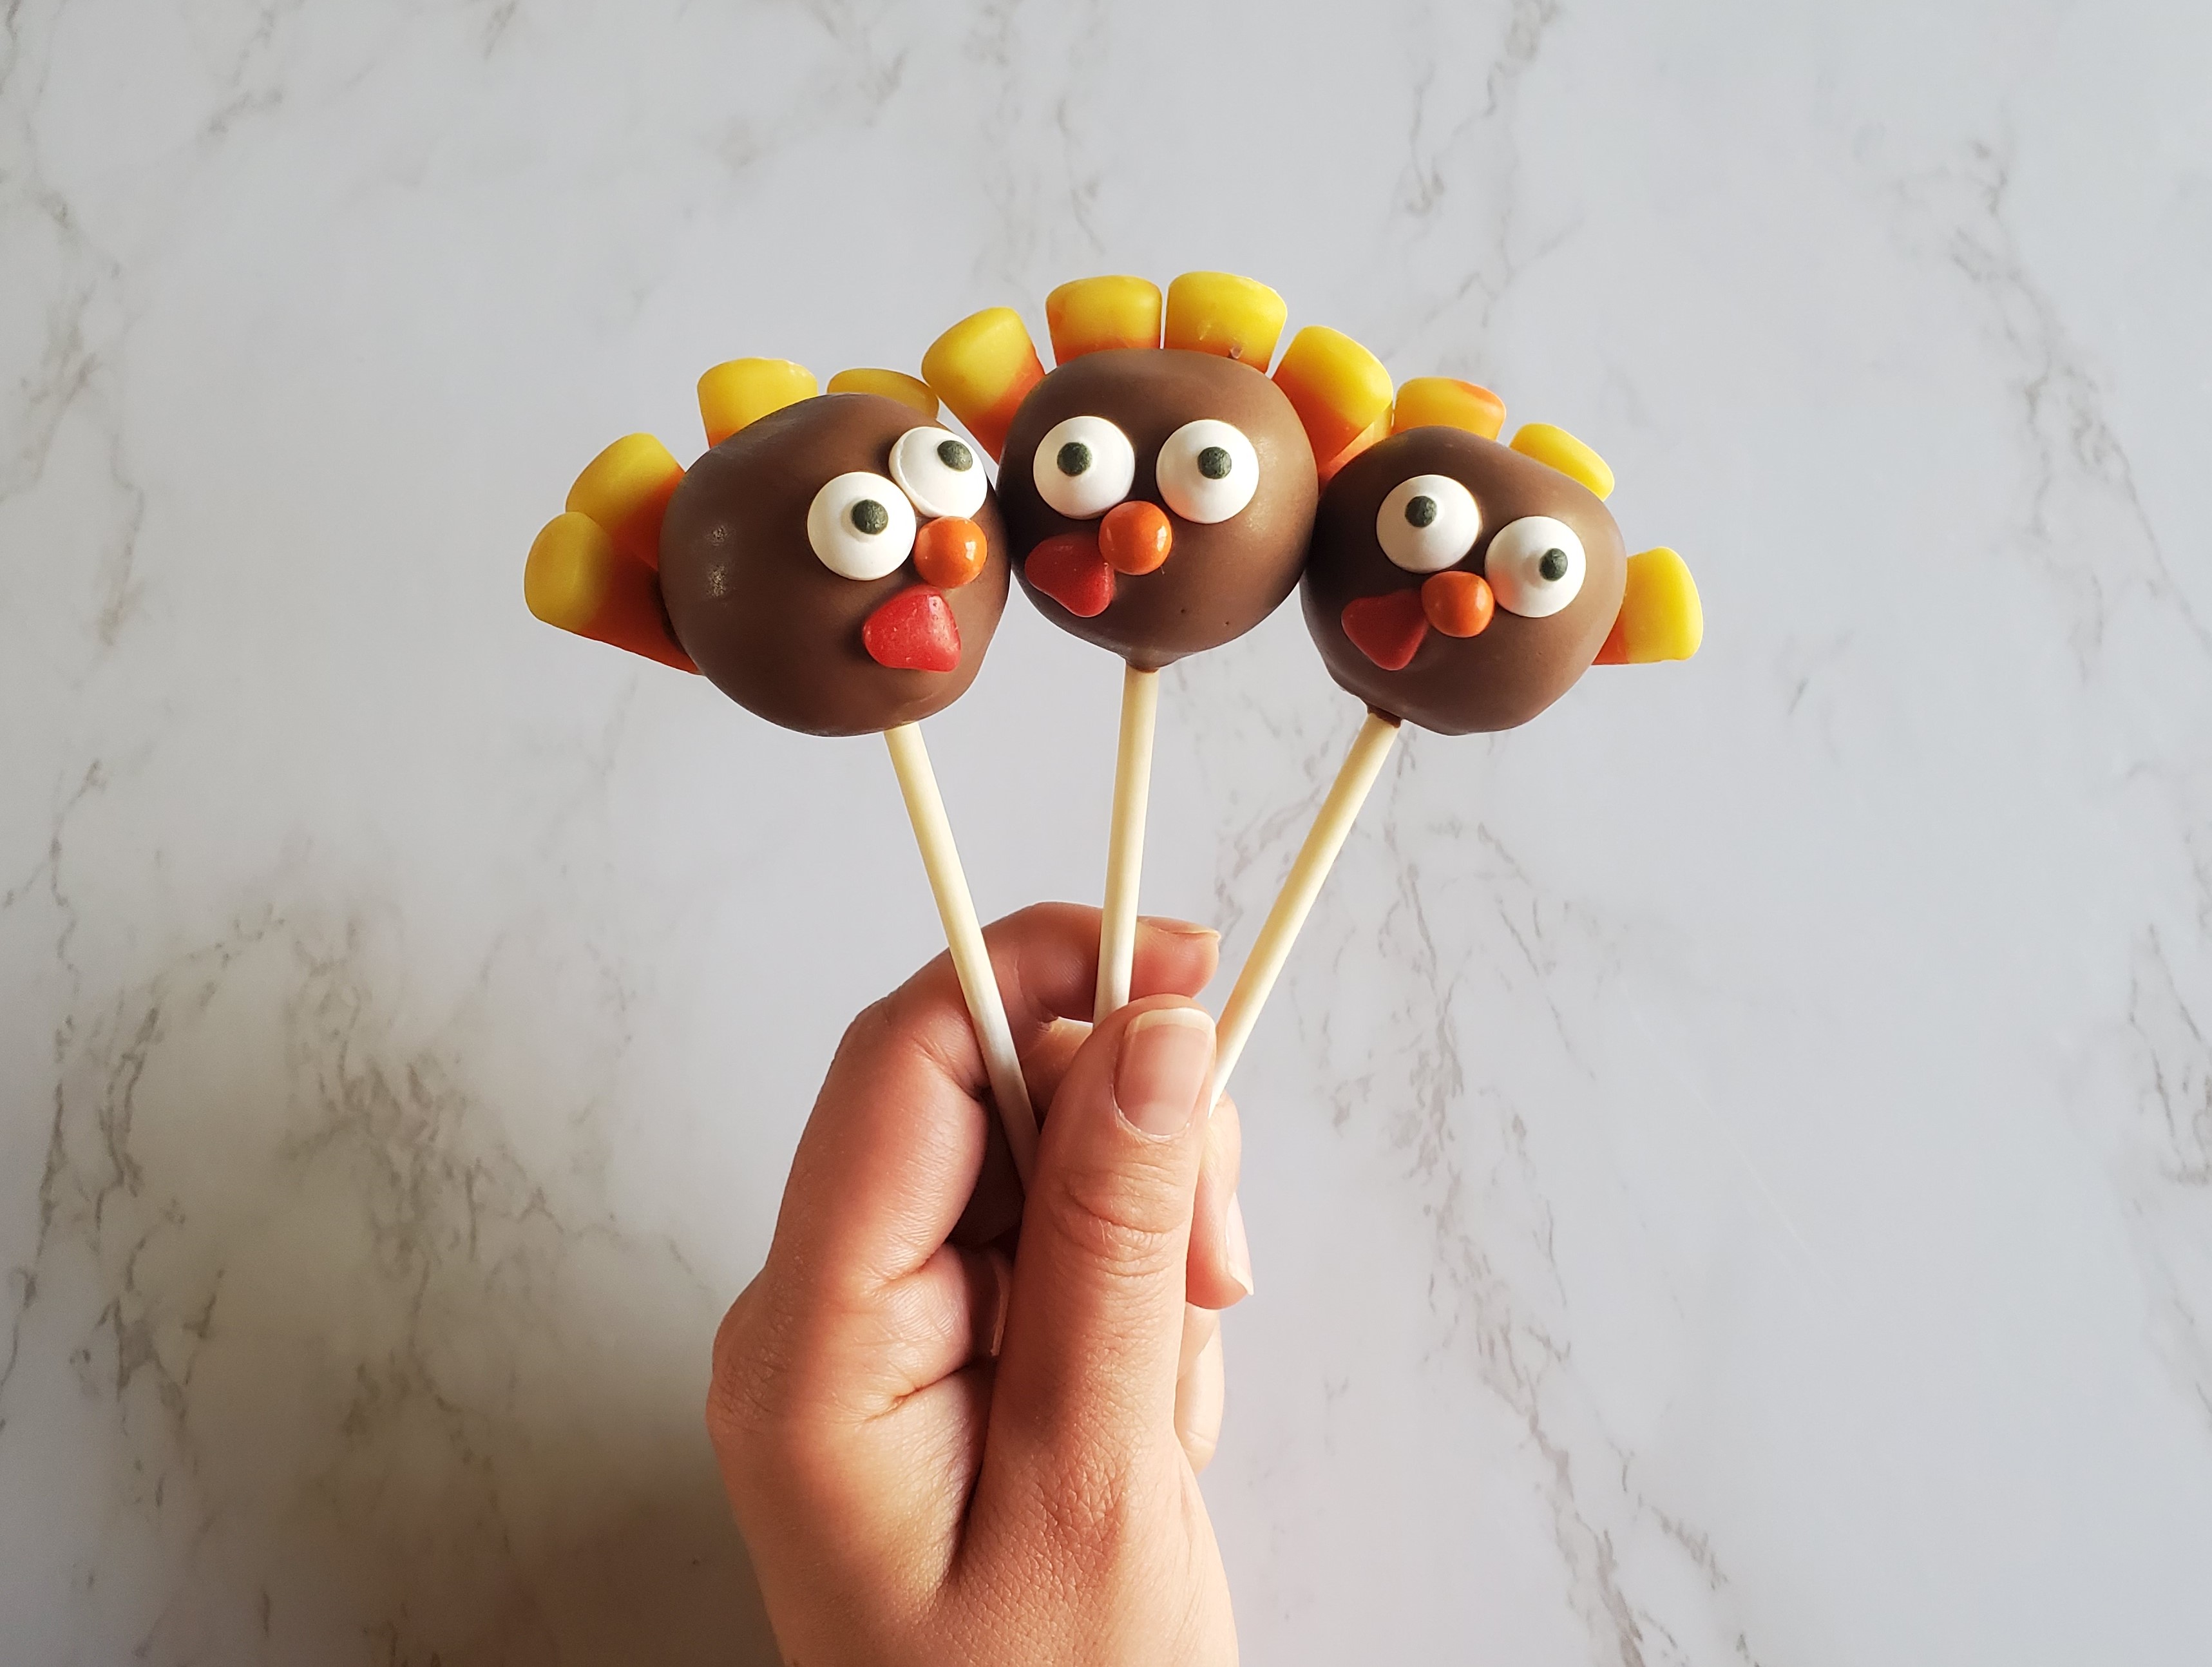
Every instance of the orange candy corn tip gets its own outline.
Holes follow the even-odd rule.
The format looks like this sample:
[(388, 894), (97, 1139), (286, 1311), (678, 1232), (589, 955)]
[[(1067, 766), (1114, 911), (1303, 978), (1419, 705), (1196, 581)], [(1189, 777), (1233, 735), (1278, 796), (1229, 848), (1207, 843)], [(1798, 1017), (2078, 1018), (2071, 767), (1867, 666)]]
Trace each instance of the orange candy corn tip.
[(958, 322), (942, 334), (922, 356), (921, 371), (925, 381), (995, 461), (1000, 456), (1007, 430), (1023, 398), (1044, 374), (1027, 329), (1012, 308), (988, 308)]
[(655, 436), (640, 433), (618, 439), (602, 451), (580, 474), (567, 496), (566, 509), (588, 516), (604, 528), (623, 555), (657, 571), (661, 525), (668, 502), (684, 476), (684, 469)]
[(1161, 338), (1162, 295), (1157, 286), (1138, 277), (1109, 276), (1078, 280), (1056, 287), (1046, 298), (1047, 323), (1056, 362), (1060, 365), (1085, 354), (1105, 350), (1158, 348)]
[(1392, 432), (1389, 413), (1386, 411), (1334, 456), (1317, 464), (1318, 483), (1324, 486), (1348, 463), (1364, 451), (1388, 436)]
[(1449, 426), (1474, 433), (1486, 439), (1496, 440), (1503, 427), (1506, 410), (1501, 399), (1488, 389), (1458, 379), (1437, 376), (1413, 378), (1399, 387), (1390, 429), (1393, 434), (1423, 426)]
[(940, 403), (925, 382), (895, 370), (860, 367), (838, 372), (829, 380), (827, 392), (869, 392), (894, 399), (915, 410), (926, 423), (936, 423)]
[(1375, 423), (1388, 418), (1393, 386), (1388, 372), (1369, 350), (1346, 335), (1322, 326), (1308, 325), (1293, 338), (1274, 376), (1275, 382), (1291, 401), (1306, 430), (1316, 459), (1340, 462), (1340, 455)]
[(714, 447), (761, 417), (818, 392), (815, 377), (804, 367), (785, 359), (744, 358), (717, 364), (702, 375), (698, 386), (699, 404), (709, 447)]
[(668, 624), (654, 572), (621, 551), (607, 532), (589, 515), (573, 510), (555, 518), (540, 532), (529, 552), (525, 572), (525, 599), (532, 613), (545, 623), (687, 672), (697, 669), (675, 640)]
[(1198, 271), (1183, 274), (1171, 282), (1167, 294), (1164, 345), (1169, 348), (1209, 352), (1245, 363), (1265, 374), (1287, 316), (1287, 307), (1278, 292), (1251, 279), (1228, 273)]

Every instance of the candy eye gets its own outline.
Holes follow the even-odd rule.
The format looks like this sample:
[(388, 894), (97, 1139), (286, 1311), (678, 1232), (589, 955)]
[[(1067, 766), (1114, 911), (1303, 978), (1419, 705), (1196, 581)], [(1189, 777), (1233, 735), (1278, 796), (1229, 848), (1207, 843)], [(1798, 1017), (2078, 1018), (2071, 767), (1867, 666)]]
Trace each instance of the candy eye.
[(853, 472), (833, 478), (818, 490), (808, 511), (807, 531), (811, 546), (826, 568), (841, 576), (860, 581), (876, 580), (892, 573), (907, 559), (915, 538), (916, 525), (914, 508), (895, 482), (869, 472)]
[(1571, 527), (1555, 518), (1534, 516), (1517, 520), (1499, 529), (1492, 540), (1485, 558), (1484, 575), (1499, 606), (1522, 618), (1543, 618), (1561, 611), (1575, 599), (1583, 584), (1586, 564), (1583, 545)]
[(891, 476), (921, 514), (933, 519), (951, 517), (971, 518), (982, 505), (988, 490), (983, 471), (973, 447), (942, 428), (926, 426), (908, 430), (892, 447), (889, 461)]
[(1384, 498), (1376, 517), (1376, 538), (1385, 555), (1395, 564), (1413, 573), (1434, 573), (1448, 569), (1466, 557), (1481, 530), (1481, 514), (1470, 491), (1457, 480), (1448, 476), (1431, 474), (1414, 477), (1401, 483)]
[(1032, 468), (1037, 492), (1054, 510), (1073, 520), (1099, 518), (1128, 495), (1133, 478), (1134, 456), (1130, 441), (1120, 429), (1102, 417), (1084, 416), (1068, 418), (1050, 429), (1037, 447)]
[(1212, 524), (1231, 519), (1251, 502), (1260, 480), (1257, 454), (1249, 440), (1232, 424), (1212, 419), (1200, 419), (1183, 425), (1168, 438), (1158, 456), (1157, 478), (1162, 498), (1176, 514), (1194, 523)]

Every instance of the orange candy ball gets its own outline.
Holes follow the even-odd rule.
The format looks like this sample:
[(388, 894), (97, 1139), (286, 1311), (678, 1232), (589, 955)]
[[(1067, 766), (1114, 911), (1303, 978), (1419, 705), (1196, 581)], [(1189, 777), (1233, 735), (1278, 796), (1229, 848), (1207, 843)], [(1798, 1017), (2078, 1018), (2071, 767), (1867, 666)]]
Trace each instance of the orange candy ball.
[(1099, 526), (1098, 540), (1100, 551), (1116, 571), (1127, 576), (1152, 573), (1165, 563), (1172, 549), (1173, 529), (1165, 513), (1158, 506), (1144, 500), (1125, 501), (1108, 512)]
[(988, 543), (982, 530), (972, 520), (957, 517), (945, 517), (925, 523), (916, 536), (913, 556), (916, 570), (926, 581), (944, 589), (957, 588), (975, 580), (982, 572), (988, 556)]
[(1434, 575), (1423, 584), (1420, 592), (1423, 611), (1431, 624), (1445, 635), (1461, 639), (1479, 635), (1491, 622), (1494, 609), (1494, 596), (1485, 578), (1471, 573), (1455, 570)]

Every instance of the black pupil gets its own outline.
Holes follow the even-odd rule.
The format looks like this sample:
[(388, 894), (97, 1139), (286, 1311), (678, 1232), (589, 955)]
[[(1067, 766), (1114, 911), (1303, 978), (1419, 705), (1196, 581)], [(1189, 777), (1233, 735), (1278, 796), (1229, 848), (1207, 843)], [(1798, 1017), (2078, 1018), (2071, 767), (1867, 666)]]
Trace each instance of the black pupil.
[(854, 503), (850, 511), (850, 520), (858, 531), (870, 536), (882, 534), (887, 528), (890, 520), (888, 511), (881, 502), (872, 499), (863, 499)]
[(1405, 517), (1408, 524), (1417, 528), (1426, 528), (1434, 523), (1438, 514), (1438, 505), (1434, 498), (1425, 496), (1416, 496), (1409, 500), (1405, 508)]
[(1091, 466), (1092, 456), (1091, 448), (1083, 442), (1072, 441), (1063, 444), (1057, 454), (1057, 465), (1063, 475), (1072, 477), (1085, 473)]
[(1227, 449), (1218, 446), (1210, 446), (1201, 450), (1197, 459), (1197, 466), (1201, 475), (1211, 480), (1221, 480), (1231, 473), (1232, 459)]
[(1544, 579), (1555, 581), (1563, 578), (1568, 570), (1569, 558), (1565, 551), (1557, 547), (1546, 550), (1540, 560), (1537, 568)]
[(956, 472), (966, 472), (973, 467), (973, 456), (969, 448), (958, 440), (948, 438), (937, 445), (936, 451), (940, 461), (948, 468)]

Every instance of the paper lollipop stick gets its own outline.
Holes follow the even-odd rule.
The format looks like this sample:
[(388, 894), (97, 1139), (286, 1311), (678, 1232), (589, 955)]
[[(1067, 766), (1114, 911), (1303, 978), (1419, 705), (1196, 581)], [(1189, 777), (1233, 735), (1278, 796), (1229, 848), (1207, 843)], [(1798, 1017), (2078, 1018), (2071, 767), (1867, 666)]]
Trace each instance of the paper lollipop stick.
[(1400, 732), (1400, 721), (1370, 710), (1363, 723), (1265, 921), (1218, 1023), (1213, 1092), (1218, 1100), (1289, 957), (1292, 946)]
[[(1054, 289), (1045, 305), (1056, 368), (1046, 374), (1020, 317), (1004, 307), (976, 313), (945, 332), (922, 358), (923, 377), (1002, 465), (998, 481), (1023, 587), (1052, 624), (1120, 656), (1126, 663), (1095, 1013), (1101, 1020), (1128, 1000), (1160, 670), (1183, 657), (1231, 642), (1265, 618), (1297, 585), (1322, 476), (1316, 459), (1355, 450), (1363, 431), (1387, 415), (1390, 386), (1378, 364), (1332, 331), (1302, 330), (1272, 381), (1267, 374), (1287, 313), (1279, 295), (1236, 275), (1197, 271), (1177, 277), (1165, 294), (1141, 277), (1084, 278)], [(1340, 343), (1373, 366), (1368, 407), (1332, 406), (1318, 435), (1307, 417), (1314, 387), (1333, 375)]]
[(975, 675), (1009, 592), (1005, 532), (980, 461), (968, 444), (937, 424), (937, 398), (918, 380), (888, 370), (846, 371), (818, 398), (811, 374), (786, 361), (748, 359), (714, 367), (700, 380), (700, 405), (712, 448), (687, 472), (651, 436), (633, 435), (610, 447), (580, 477), (564, 514), (541, 532), (526, 568), (526, 600), (548, 623), (705, 676), (732, 700), (781, 727), (824, 735), (884, 733), (1018, 1173), (1029, 1179), (1037, 1129), (1004, 1008), (917, 723), (963, 693)]
[(1158, 697), (1158, 672), (1126, 666), (1103, 905), (1095, 1017), (1100, 1022), (1130, 1001), (1139, 887)]
[(884, 731), (884, 737), (944, 928), (952, 960), (983, 1054), (987, 1072), (1018, 1172), (1025, 1186), (1033, 1174), (1037, 1124), (998, 985), (919, 726), (906, 723)]
[(1501, 731), (1528, 722), (1566, 691), (1592, 666), (1689, 658), (1702, 642), (1702, 614), (1695, 585), (1680, 556), (1663, 547), (1630, 557), (1604, 500), (1613, 490), (1613, 473), (1595, 453), (1561, 429), (1524, 425), (1509, 447), (1497, 444), (1504, 408), (1487, 390), (1447, 379), (1425, 377), (1399, 389), (1390, 435), (1339, 460), (1323, 492), (1301, 592), (1306, 621), (1331, 675), (1370, 712), (1237, 983), (1218, 1029), (1216, 1091), (1227, 1080), (1303, 922), (1402, 722), (1447, 734)]

